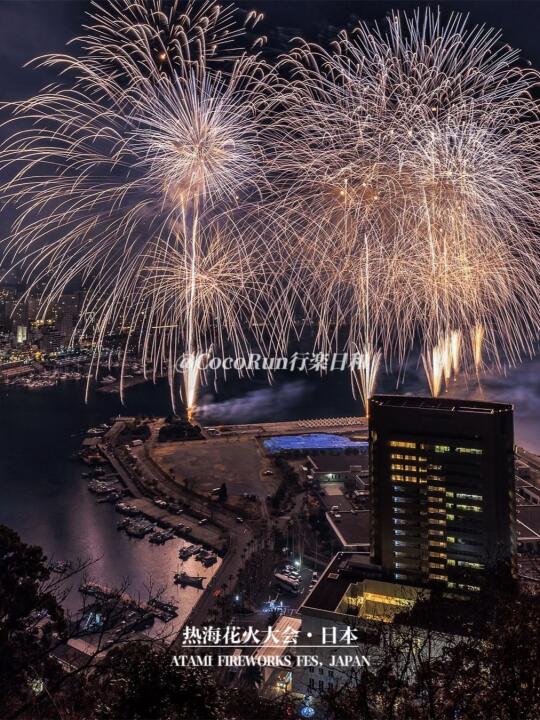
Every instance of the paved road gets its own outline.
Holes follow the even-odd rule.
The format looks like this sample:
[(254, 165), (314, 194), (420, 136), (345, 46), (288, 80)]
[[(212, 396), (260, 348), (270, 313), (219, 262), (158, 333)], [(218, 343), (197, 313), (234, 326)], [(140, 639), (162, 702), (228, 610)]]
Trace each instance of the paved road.
[(98, 445), (99, 449), (104, 456), (114, 469), (133, 496), (137, 498), (143, 496), (141, 491), (137, 486), (130, 475), (113, 453), (108, 450), (104, 445)]

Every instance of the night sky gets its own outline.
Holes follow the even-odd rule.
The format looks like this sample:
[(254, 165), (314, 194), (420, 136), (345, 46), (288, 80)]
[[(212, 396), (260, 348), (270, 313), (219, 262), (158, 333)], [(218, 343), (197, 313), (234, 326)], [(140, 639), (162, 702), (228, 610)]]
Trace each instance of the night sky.
[[(443, 15), (457, 11), (470, 14), (471, 24), (483, 24), (503, 30), (503, 40), (522, 51), (523, 63), (528, 62), (540, 70), (540, 0), (492, 0), (427, 2), (391, 0), (366, 1), (362, 0), (236, 0), (236, 5), (246, 12), (255, 8), (265, 13), (265, 20), (257, 26), (257, 34), (266, 34), (269, 40), (266, 52), (270, 57), (286, 51), (295, 36), (301, 35), (308, 40), (327, 45), (343, 27), (352, 28), (359, 18), (369, 21), (381, 20), (393, 9), (405, 9), (412, 13), (418, 7), (440, 7)], [(72, 39), (84, 33), (83, 26), (92, 4), (91, 0), (0, 0), (0, 102), (19, 100), (35, 94), (46, 85), (57, 80), (55, 72), (23, 66), (34, 58), (50, 53), (75, 52), (76, 48), (66, 50), (66, 44)], [(11, 208), (0, 214), (0, 238), (7, 236), (13, 217)], [(10, 135), (10, 128), (0, 124), (0, 142)], [(9, 113), (0, 110), (0, 121), (6, 118)]]
[[(270, 36), (271, 45), (279, 40), (284, 45), (287, 39), (300, 32), (308, 39), (318, 41), (333, 37), (339, 29), (354, 22), (355, 17), (370, 20), (383, 18), (392, 8), (404, 8), (412, 10), (420, 6), (439, 6), (446, 13), (456, 10), (469, 13), (473, 22), (502, 28), (505, 40), (513, 46), (522, 49), (524, 58), (531, 61), (534, 66), (540, 68), (540, 2), (536, 0), (525, 2), (518, 0), (486, 0), (430, 3), (345, 0), (241, 0), (236, 4), (245, 9), (258, 8), (266, 14), (265, 22), (259, 26), (260, 31)], [(0, 83), (0, 100), (6, 101), (21, 98), (36, 91), (45, 83), (54, 78), (45, 73), (22, 67), (28, 60), (39, 55), (63, 50), (67, 41), (78, 34), (84, 21), (85, 12), (90, 6), (90, 0), (2, 0), (0, 4), (0, 49), (2, 73)], [(282, 29), (276, 35), (276, 28)]]

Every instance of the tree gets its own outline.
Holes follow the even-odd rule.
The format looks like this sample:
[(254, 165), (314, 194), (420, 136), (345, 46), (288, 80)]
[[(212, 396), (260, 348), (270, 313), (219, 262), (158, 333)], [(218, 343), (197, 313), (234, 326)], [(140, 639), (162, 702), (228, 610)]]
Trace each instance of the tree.
[[(400, 621), (383, 629), (377, 645), (364, 652), (373, 659), (372, 667), (346, 675), (322, 699), (326, 706), (326, 715), (331, 720), (449, 720), (478, 720), (483, 717), (498, 720), (537, 720), (540, 716), (540, 596), (510, 591), (503, 587), (490, 601), (485, 597), (467, 602), (449, 601), (437, 597), (418, 603), (409, 615), (400, 616)], [(453, 622), (453, 630), (439, 628)]]
[[(69, 580), (86, 570), (92, 561), (78, 561), (65, 574), (52, 576), (47, 559), (40, 548), (26, 545), (13, 530), (0, 525), (0, 716), (2, 720), (20, 718), (32, 720), (66, 717), (84, 717), (84, 710), (92, 706), (95, 693), (87, 693), (88, 678), (93, 676), (97, 659), (104, 649), (126, 641), (130, 631), (126, 624), (126, 632), (118, 623), (125, 610), (124, 599), (127, 586), (110, 593), (104, 602), (93, 598), (89, 601), (92, 608), (98, 608), (100, 621), (89, 629), (89, 608), (83, 598), (81, 612), (73, 618), (63, 611), (62, 603), (69, 591)], [(69, 639), (92, 635), (92, 643), (85, 646), (92, 651), (79, 655), (77, 663), (68, 669), (57, 659), (70, 654)], [(118, 628), (113, 640), (106, 633), (113, 627)], [(151, 597), (158, 597), (150, 590)]]
[(39, 687), (57, 676), (58, 664), (50, 658), (48, 652), (56, 641), (52, 630), (61, 633), (65, 631), (64, 614), (53, 592), (55, 583), (49, 582), (50, 574), (42, 549), (23, 544), (15, 531), (0, 525), (0, 717), (8, 717), (18, 705), (32, 699)]
[(226, 720), (224, 691), (217, 686), (212, 673), (200, 668), (178, 668), (171, 661), (171, 653), (166, 647), (150, 641), (134, 641), (111, 651), (103, 662), (97, 665), (92, 677), (96, 700), (92, 716), (100, 720), (115, 720), (119, 718), (134, 720)]

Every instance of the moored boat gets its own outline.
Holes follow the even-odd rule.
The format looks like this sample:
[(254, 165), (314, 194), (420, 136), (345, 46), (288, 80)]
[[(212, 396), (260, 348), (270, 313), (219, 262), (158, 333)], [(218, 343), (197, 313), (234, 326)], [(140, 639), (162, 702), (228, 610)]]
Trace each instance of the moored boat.
[(195, 587), (202, 588), (204, 576), (191, 576), (184, 572), (175, 573), (174, 580), (176, 584), (185, 585), (190, 585)]

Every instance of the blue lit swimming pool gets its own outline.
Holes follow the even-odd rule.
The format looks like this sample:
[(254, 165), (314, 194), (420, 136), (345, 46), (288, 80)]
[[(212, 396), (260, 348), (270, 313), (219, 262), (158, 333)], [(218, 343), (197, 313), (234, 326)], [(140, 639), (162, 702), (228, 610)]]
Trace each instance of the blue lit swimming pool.
[(297, 451), (307, 452), (312, 451), (344, 451), (349, 449), (358, 452), (367, 452), (368, 447), (368, 443), (363, 441), (355, 441), (343, 436), (326, 433), (314, 433), (303, 435), (279, 436), (273, 437), (263, 441), (264, 448), (270, 454), (276, 454)]

